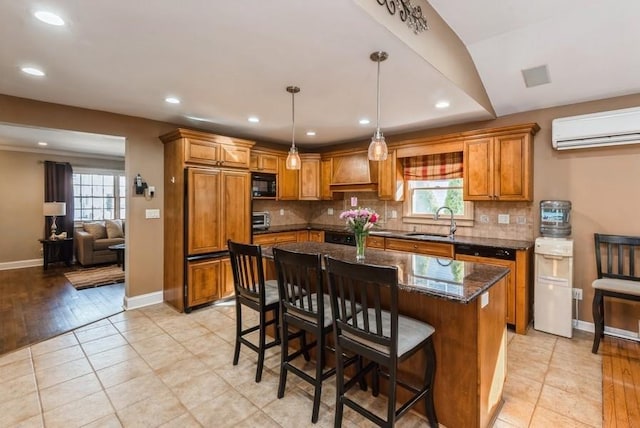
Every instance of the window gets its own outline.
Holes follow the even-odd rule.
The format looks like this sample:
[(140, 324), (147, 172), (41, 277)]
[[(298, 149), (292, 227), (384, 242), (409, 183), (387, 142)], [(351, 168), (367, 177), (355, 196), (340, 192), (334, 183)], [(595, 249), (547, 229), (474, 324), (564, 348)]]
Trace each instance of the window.
[(125, 219), (126, 187), (126, 180), (123, 172), (109, 172), (111, 171), (95, 172), (73, 173), (74, 195), (74, 221), (82, 221), (112, 219)]
[[(431, 222), (437, 209), (443, 206), (451, 208), (456, 219), (473, 220), (473, 206), (471, 202), (464, 202), (463, 197), (462, 152), (456, 152), (412, 157), (404, 159), (404, 175), (407, 191), (404, 210), (405, 217), (409, 217), (419, 222)], [(448, 211), (444, 213), (448, 219)]]

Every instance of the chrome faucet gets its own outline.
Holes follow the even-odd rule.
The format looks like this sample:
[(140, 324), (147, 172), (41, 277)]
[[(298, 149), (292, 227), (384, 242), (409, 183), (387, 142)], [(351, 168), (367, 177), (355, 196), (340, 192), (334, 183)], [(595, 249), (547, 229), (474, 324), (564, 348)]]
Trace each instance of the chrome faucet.
[(451, 220), (450, 226), (449, 237), (452, 239), (457, 229), (457, 227), (454, 218), (454, 214), (452, 210), (452, 209), (447, 206), (443, 206), (439, 208), (438, 208), (434, 215), (434, 220), (438, 220), (439, 218), (440, 211), (444, 209), (449, 211), (451, 216), (450, 222)]

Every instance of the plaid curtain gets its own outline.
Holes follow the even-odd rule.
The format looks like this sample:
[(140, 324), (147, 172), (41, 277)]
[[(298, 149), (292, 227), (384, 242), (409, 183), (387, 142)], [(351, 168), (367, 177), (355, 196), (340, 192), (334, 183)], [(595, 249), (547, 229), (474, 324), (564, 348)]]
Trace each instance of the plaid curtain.
[(463, 152), (454, 152), (452, 153), (445, 153), (405, 158), (403, 160), (404, 180), (432, 180), (458, 178), (462, 178), (463, 174)]

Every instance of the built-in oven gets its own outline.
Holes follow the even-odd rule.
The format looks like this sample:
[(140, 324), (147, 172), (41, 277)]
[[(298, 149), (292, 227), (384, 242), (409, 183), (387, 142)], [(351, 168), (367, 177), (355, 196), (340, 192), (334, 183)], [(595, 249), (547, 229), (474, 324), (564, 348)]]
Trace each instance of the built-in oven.
[(252, 198), (257, 199), (275, 199), (277, 192), (277, 175), (269, 173), (252, 173)]
[(252, 230), (267, 230), (270, 226), (270, 212), (252, 212)]

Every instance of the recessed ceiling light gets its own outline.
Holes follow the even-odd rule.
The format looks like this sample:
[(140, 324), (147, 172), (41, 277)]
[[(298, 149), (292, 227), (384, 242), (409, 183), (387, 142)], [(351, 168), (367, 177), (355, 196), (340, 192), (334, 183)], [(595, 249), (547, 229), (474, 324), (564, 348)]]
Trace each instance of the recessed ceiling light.
[(34, 14), (35, 17), (41, 21), (51, 25), (57, 26), (61, 26), (65, 25), (64, 20), (59, 16), (53, 13), (45, 11), (36, 11)]
[(260, 119), (258, 117), (252, 116), (248, 118), (248, 121), (252, 123), (259, 123), (260, 121)]
[(449, 101), (443, 100), (442, 101), (438, 101), (435, 105), (436, 108), (441, 109), (448, 108), (450, 105)]
[(37, 76), (40, 77), (45, 76), (45, 74), (42, 70), (32, 67), (22, 67), (21, 70), (25, 73), (33, 76)]
[(180, 100), (178, 98), (172, 97), (168, 97), (164, 99), (167, 103), (174, 104), (180, 104)]
[(370, 120), (366, 118), (364, 118), (359, 120), (359, 124), (364, 125), (370, 124)]
[(310, 131), (312, 130), (306, 132), (307, 137), (308, 136), (315, 136), (316, 134), (316, 132), (314, 131)]
[(39, 141), (37, 144), (40, 146), (47, 146), (48, 144), (48, 143), (43, 141)]

